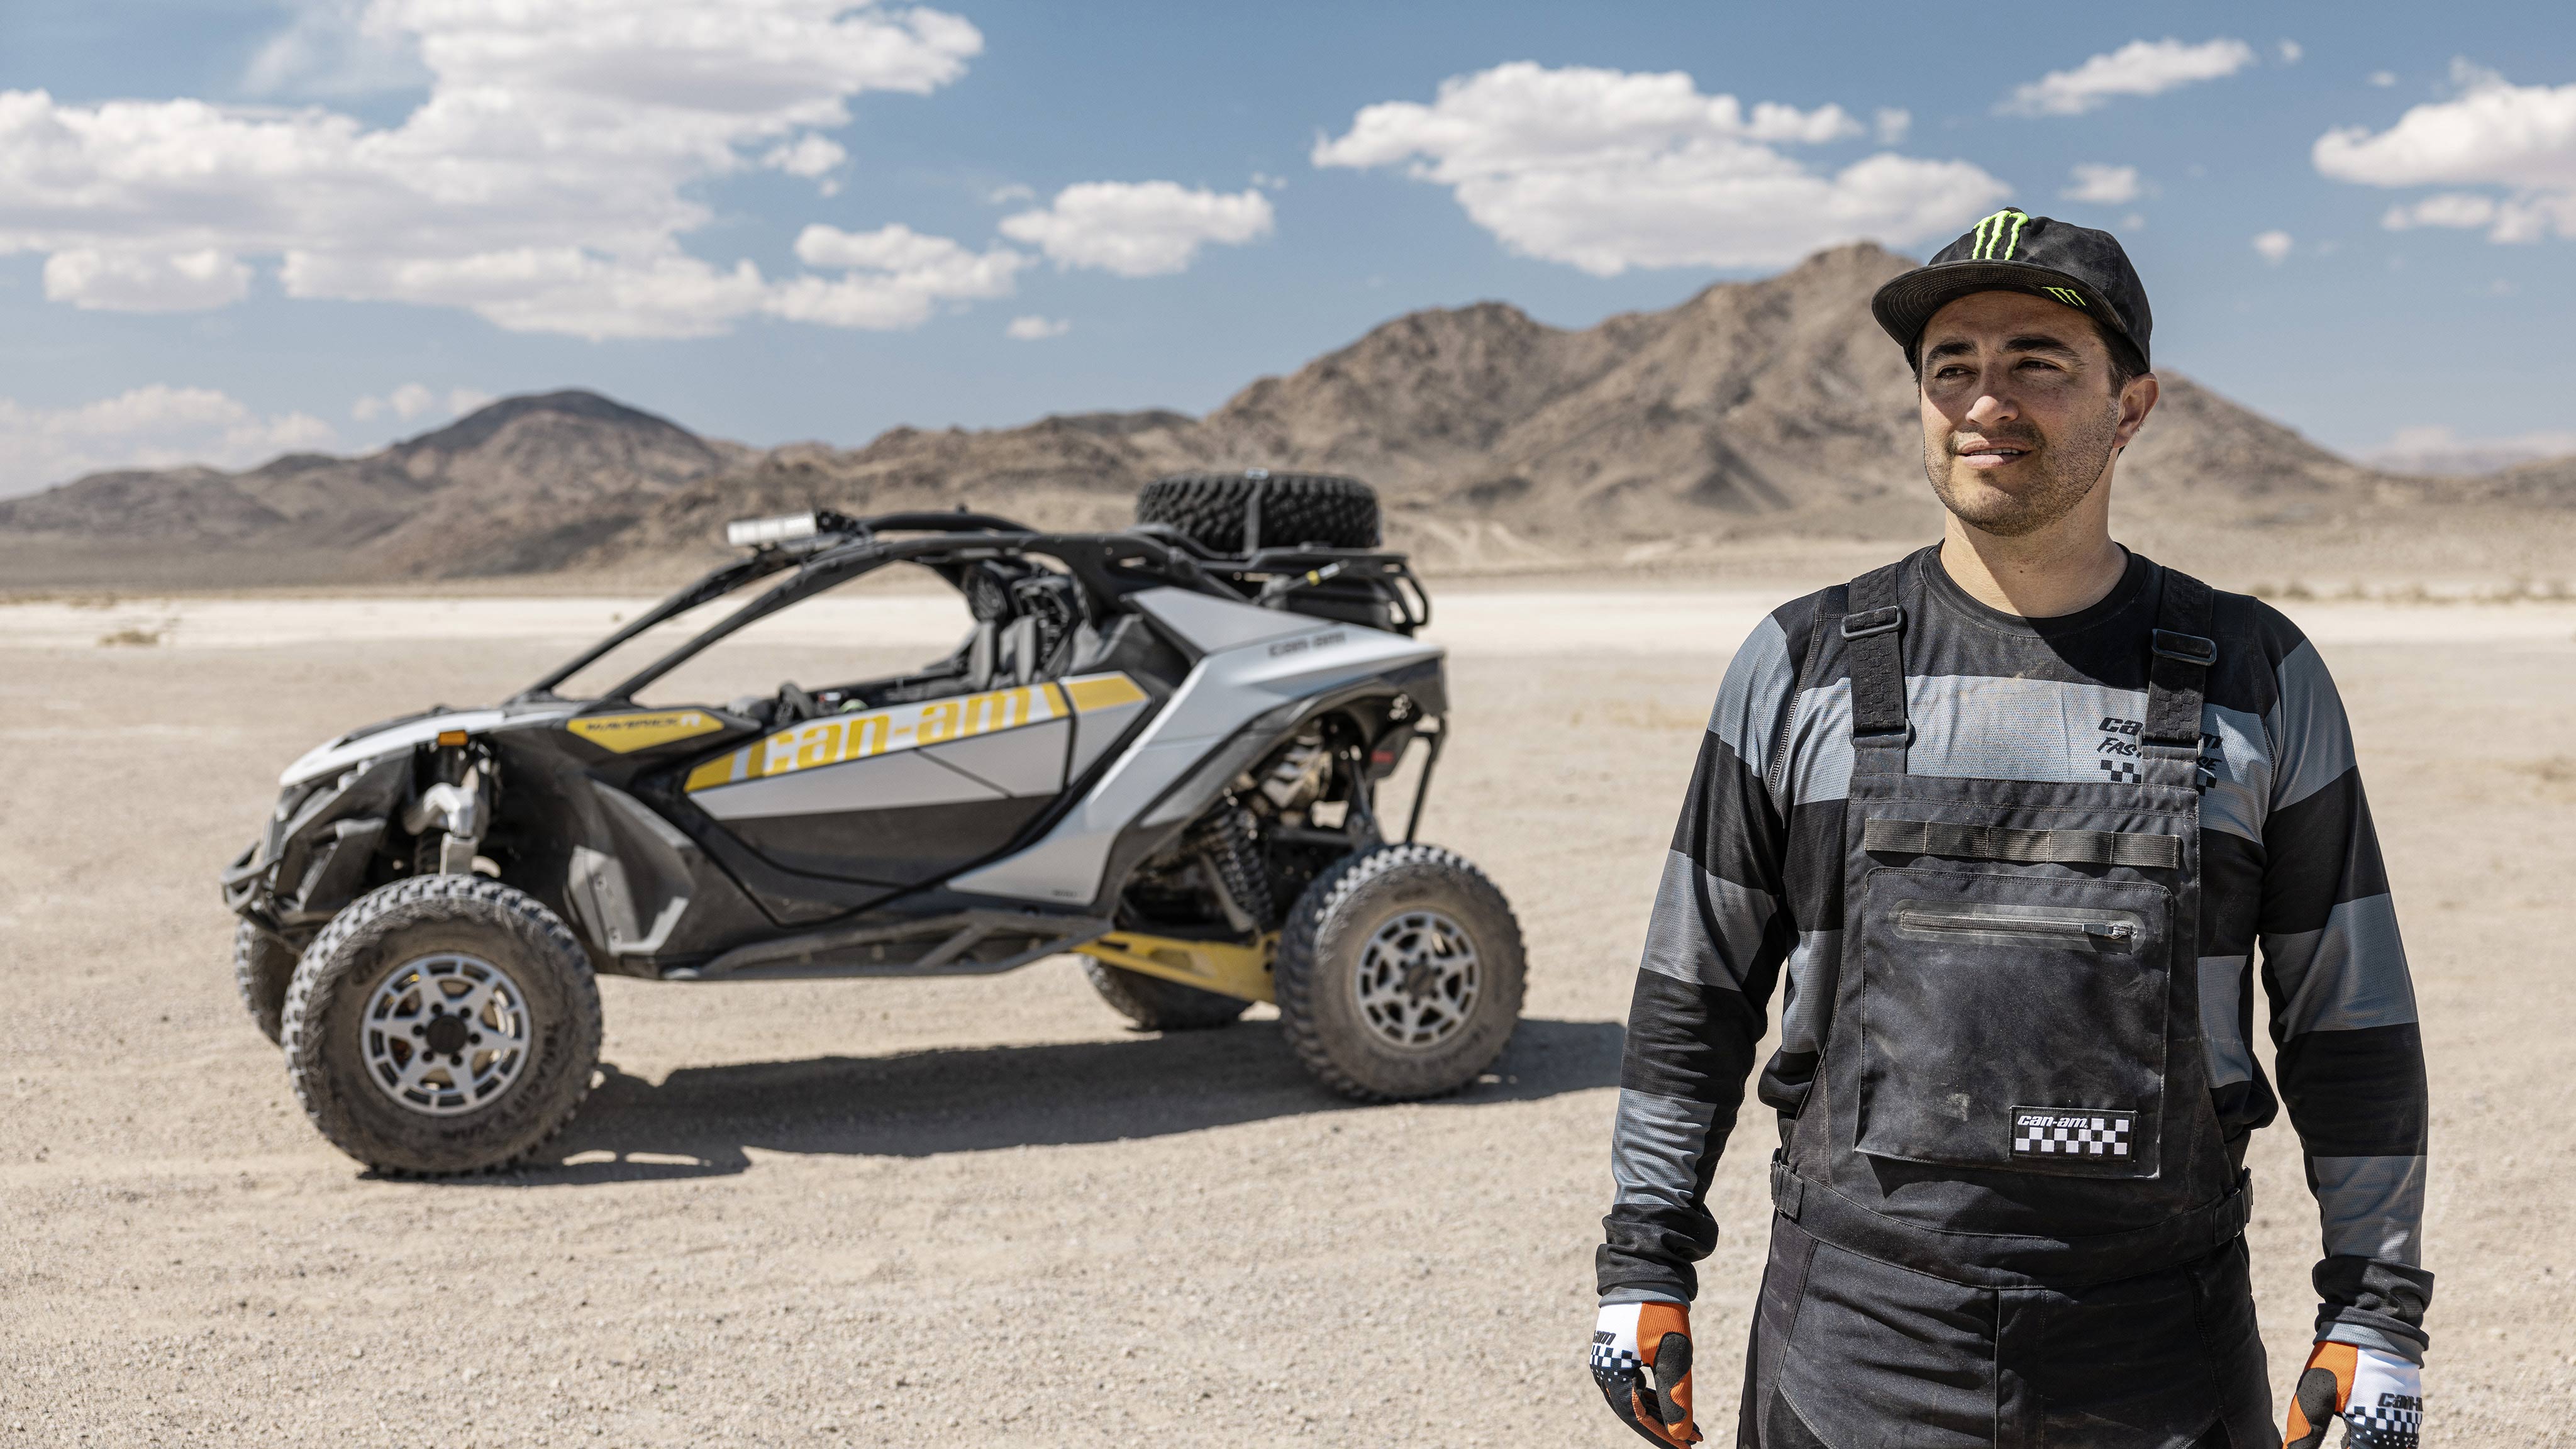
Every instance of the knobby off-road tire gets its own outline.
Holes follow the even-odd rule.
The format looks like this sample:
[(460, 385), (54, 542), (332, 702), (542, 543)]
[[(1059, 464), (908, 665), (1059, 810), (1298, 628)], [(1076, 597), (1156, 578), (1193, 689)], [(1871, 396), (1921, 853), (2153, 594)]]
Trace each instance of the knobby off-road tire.
[[(350, 1156), (381, 1172), (428, 1176), (495, 1170), (519, 1161), (562, 1129), (588, 1092), (601, 1045), (601, 1006), (596, 984), (582, 948), (565, 924), (538, 900), (486, 877), (459, 874), (417, 877), (380, 888), (343, 909), (304, 953), (286, 1000), (283, 1043), (296, 1095), (319, 1132)], [(432, 1074), (449, 1046), (457, 1049), (447, 1084), (414, 1080), (424, 1061)], [(499, 1048), (516, 1043), (515, 1059)]]
[(292, 947), (245, 921), (238, 921), (233, 944), (233, 974), (240, 998), (258, 1028), (272, 1044), (282, 1043), (284, 1004), (301, 957)]
[(1333, 1090), (1362, 1101), (1410, 1100), (1446, 1094), (1471, 1082), (1497, 1058), (1516, 1026), (1522, 1005), (1525, 967), (1520, 927), (1505, 898), (1480, 870), (1453, 852), (1436, 846), (1391, 844), (1346, 856), (1311, 883), (1288, 915), (1274, 970), (1283, 1031), (1304, 1065)]
[(1205, 1030), (1227, 1026), (1241, 1017), (1251, 1003), (1107, 964), (1087, 956), (1082, 958), (1084, 971), (1099, 996), (1142, 1030), (1162, 1032)]
[(1265, 547), (1293, 547), (1303, 544), (1352, 549), (1374, 549), (1381, 541), (1379, 508), (1374, 490), (1357, 479), (1321, 474), (1271, 473), (1261, 476), (1238, 472), (1174, 475), (1149, 482), (1136, 502), (1138, 523), (1169, 525), (1212, 552), (1233, 556), (1245, 553), (1247, 508), (1256, 492), (1259, 496), (1258, 542)]

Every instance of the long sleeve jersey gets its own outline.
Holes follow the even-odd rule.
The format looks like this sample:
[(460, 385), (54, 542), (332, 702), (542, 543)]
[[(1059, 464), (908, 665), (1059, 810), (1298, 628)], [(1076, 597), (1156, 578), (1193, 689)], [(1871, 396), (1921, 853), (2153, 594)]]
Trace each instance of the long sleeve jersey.
[[(2341, 700), (2318, 653), (2281, 613), (2250, 597), (2218, 593), (2213, 614), (2220, 657), (2209, 674), (2203, 720), (2202, 885), (2198, 980), (2213, 1107), (2234, 1159), (2286, 1101), (2322, 1216), (2318, 1336), (2421, 1359), (2431, 1276), (2420, 1267), (2428, 1108), (2415, 998)], [(1811, 641), (1821, 593), (1782, 606), (1754, 629), (1725, 674), (1661, 879), (1629, 1018), (1613, 1157), (1617, 1196), (1596, 1261), (1603, 1301), (1689, 1301), (1718, 1230), (1703, 1199), (1739, 1107), (1775, 989), (1786, 983), (1780, 1041), (1760, 1077), (1759, 1097), (1786, 1117), (1803, 1104), (1827, 1036), (1841, 935), (1845, 800), (1852, 767), (1849, 684), (1834, 640)], [(1908, 559), (1900, 581), (1913, 774), (2036, 781), (2132, 780), (2145, 701), (2159, 567), (2132, 553), (2122, 581), (2102, 601), (2072, 616), (2027, 621), (1968, 597), (1927, 548)], [(2280, 1085), (2278, 1095), (2251, 1053), (2257, 956)]]

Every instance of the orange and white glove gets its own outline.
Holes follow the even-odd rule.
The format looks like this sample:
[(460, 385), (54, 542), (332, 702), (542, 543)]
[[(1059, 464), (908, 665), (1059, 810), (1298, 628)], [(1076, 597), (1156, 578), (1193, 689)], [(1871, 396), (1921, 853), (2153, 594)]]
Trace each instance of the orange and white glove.
[(1613, 1411), (1630, 1427), (1652, 1443), (1679, 1449), (1703, 1438), (1692, 1416), (1692, 1353), (1687, 1304), (1655, 1303), (1607, 1305), (1600, 1309), (1590, 1353), (1591, 1370)]
[(2284, 1449), (2323, 1449), (2329, 1428), (2338, 1417), (2345, 1421), (2347, 1449), (2417, 1449), (2423, 1416), (2419, 1365), (2377, 1350), (2336, 1343), (2317, 1343), (2296, 1386), (2285, 1432)]

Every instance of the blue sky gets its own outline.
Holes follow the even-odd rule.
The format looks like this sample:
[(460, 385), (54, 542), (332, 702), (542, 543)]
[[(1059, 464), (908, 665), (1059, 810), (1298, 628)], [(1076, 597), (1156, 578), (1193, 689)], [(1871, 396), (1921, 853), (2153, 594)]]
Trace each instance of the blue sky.
[(744, 442), (863, 441), (888, 425), (1008, 425), (1050, 412), (1166, 405), (1195, 412), (1408, 310), (1499, 297), (1561, 327), (1677, 302), (1712, 280), (1767, 275), (1815, 242), (1869, 234), (1919, 257), (2001, 201), (2120, 232), (2155, 300), (2157, 357), (2338, 448), (2367, 452), (2410, 429), (2576, 450), (2565, 325), (2576, 307), (2576, 26), (2540, 5), (2058, 7), (2039, 25), (1930, 7), (1851, 5), (1047, 5), (969, 0), (907, 11), (816, 0), (315, 0), (315, 4), (6, 0), (0, 28), (0, 494), (116, 462), (249, 462), (290, 445), (354, 452), (432, 426), (481, 395), (585, 385)]

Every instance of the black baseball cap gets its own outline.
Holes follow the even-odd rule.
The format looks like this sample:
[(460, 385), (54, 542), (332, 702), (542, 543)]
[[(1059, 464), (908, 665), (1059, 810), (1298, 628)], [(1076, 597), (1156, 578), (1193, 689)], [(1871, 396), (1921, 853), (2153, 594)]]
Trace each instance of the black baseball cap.
[(1890, 280), (1874, 294), (1871, 305), (1877, 321), (1904, 348), (1909, 364), (1919, 368), (1918, 348), (1923, 329), (1943, 306), (1967, 294), (1995, 290), (2025, 292), (2083, 310), (2096, 321), (2114, 351), (2127, 346), (2139, 371), (2147, 369), (2152, 318), (2143, 284), (2119, 241), (2110, 233), (2008, 208), (1989, 215), (1921, 267)]

